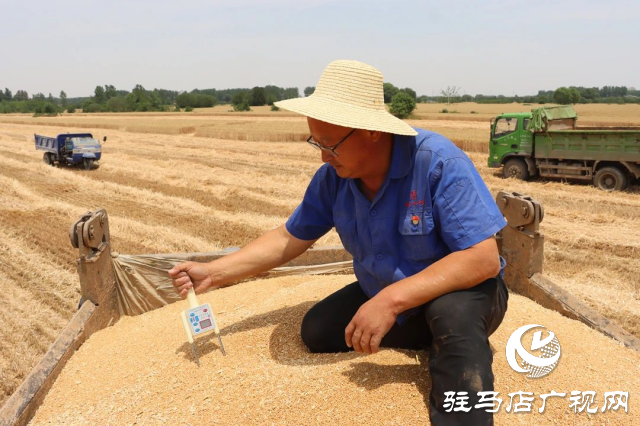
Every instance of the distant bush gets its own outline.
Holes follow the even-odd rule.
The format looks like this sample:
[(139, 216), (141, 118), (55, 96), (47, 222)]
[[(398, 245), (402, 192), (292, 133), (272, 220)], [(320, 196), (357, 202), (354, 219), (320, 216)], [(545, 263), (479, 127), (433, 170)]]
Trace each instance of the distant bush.
[(124, 112), (126, 108), (126, 102), (124, 97), (120, 96), (116, 96), (111, 98), (106, 102), (106, 108), (108, 111), (115, 112)]
[(105, 105), (103, 105), (95, 103), (86, 103), (83, 107), (83, 112), (85, 113), (89, 113), (104, 112), (105, 110)]
[(190, 107), (197, 108), (201, 108), (212, 107), (217, 104), (217, 100), (214, 96), (210, 95), (202, 94), (186, 93), (182, 93), (176, 97), (176, 105), (182, 108)]
[(277, 106), (273, 104), (272, 106), (271, 104), (271, 111), (280, 111), (280, 108)]
[(441, 110), (440, 113), (449, 113), (448, 109), (445, 108)]
[(176, 112), (181, 112), (181, 108), (180, 107), (176, 105), (173, 111)]
[(231, 101), (234, 111), (251, 111), (250, 106), (250, 92), (240, 92), (233, 95)]
[(402, 119), (408, 117), (416, 107), (416, 101), (414, 97), (404, 91), (399, 91), (392, 97), (391, 103), (390, 112), (395, 116)]
[(193, 107), (189, 106), (188, 105), (185, 109), (185, 112), (191, 112), (193, 111)]
[(473, 111), (473, 110), (469, 113), (474, 114), (478, 114), (478, 112), (477, 111)]
[(73, 105), (69, 105), (67, 108), (67, 113), (75, 113), (76, 111), (76, 107)]
[(53, 103), (49, 102), (42, 102), (36, 106), (34, 117), (41, 116), (58, 116), (59, 112), (58, 106)]
[(278, 99), (275, 95), (271, 94), (268, 94), (266, 100), (267, 98), (267, 105), (273, 105), (275, 101), (276, 103), (278, 100)]

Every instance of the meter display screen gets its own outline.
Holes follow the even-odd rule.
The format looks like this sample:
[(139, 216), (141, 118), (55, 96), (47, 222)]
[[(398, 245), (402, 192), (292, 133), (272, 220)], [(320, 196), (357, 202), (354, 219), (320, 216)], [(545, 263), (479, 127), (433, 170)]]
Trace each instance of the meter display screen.
[(203, 329), (211, 326), (212, 324), (211, 320), (209, 319), (207, 319), (200, 322), (200, 327)]

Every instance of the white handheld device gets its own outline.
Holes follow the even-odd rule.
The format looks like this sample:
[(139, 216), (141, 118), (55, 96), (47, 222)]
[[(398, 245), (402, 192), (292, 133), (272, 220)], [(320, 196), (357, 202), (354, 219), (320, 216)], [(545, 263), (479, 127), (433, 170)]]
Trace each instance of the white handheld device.
[(198, 336), (208, 332), (213, 331), (218, 338), (223, 355), (227, 356), (223, 345), (218, 327), (211, 308), (208, 303), (199, 306), (193, 287), (188, 290), (187, 299), (190, 308), (180, 313), (188, 340), (191, 345), (195, 360), (198, 366), (200, 365), (194, 341), (194, 336)]

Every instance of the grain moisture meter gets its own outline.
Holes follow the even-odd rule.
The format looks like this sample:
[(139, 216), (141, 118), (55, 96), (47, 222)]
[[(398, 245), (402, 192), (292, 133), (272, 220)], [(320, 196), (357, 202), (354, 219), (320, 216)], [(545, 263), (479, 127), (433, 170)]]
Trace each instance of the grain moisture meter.
[(209, 304), (207, 303), (199, 305), (193, 287), (188, 290), (187, 299), (190, 308), (180, 313), (187, 337), (192, 349), (197, 365), (200, 365), (194, 341), (194, 338), (209, 332), (213, 332), (218, 338), (223, 355), (227, 356), (223, 345), (218, 327)]

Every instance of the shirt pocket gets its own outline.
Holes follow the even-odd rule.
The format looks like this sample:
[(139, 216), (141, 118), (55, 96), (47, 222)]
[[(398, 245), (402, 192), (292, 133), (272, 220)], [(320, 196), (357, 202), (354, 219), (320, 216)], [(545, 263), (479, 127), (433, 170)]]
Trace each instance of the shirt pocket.
[(399, 224), (401, 251), (402, 256), (413, 261), (432, 261), (436, 254), (436, 245), (434, 239), (434, 222), (431, 208), (425, 208), (424, 207), (408, 212), (400, 217)]
[(362, 248), (359, 241), (358, 234), (357, 220), (354, 218), (334, 217), (336, 232), (337, 232), (344, 247), (352, 256), (355, 260), (361, 260), (362, 252)]

